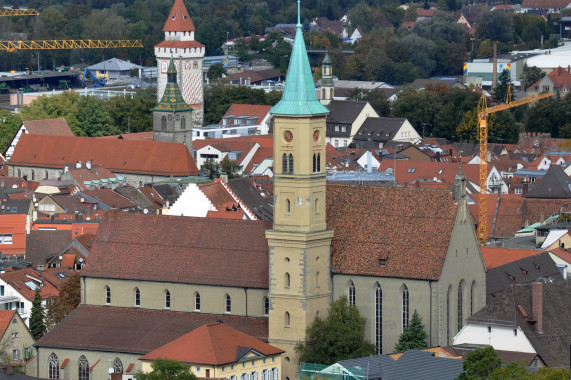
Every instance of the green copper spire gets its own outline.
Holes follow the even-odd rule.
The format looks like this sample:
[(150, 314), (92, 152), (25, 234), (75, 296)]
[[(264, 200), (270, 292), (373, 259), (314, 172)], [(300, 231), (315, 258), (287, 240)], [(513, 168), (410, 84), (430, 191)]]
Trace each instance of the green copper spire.
[(167, 82), (164, 93), (161, 100), (153, 110), (154, 111), (181, 112), (194, 110), (184, 101), (177, 82), (177, 73), (172, 55), (167, 72)]
[(328, 114), (329, 110), (323, 105), (318, 100), (302, 33), (302, 26), (300, 20), (300, 0), (298, 0), (298, 18), (297, 29), (290, 60), (283, 93), (282, 98), (269, 112), (274, 115), (313, 115)]

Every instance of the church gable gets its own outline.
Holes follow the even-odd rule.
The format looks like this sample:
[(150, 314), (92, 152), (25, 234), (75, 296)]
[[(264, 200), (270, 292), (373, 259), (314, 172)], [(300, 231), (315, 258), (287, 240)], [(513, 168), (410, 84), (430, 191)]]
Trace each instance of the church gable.
[(458, 205), (454, 203), (451, 192), (439, 190), (390, 188), (361, 186), (327, 185), (327, 226), (334, 230), (331, 259), (332, 272), (336, 274), (354, 274), (387, 277), (395, 277), (438, 280), (441, 274), (455, 222)]

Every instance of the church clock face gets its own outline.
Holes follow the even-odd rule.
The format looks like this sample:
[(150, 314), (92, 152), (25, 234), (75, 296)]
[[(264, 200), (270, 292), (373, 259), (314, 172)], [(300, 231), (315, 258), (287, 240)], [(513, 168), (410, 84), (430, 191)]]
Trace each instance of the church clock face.
[(318, 130), (315, 130), (313, 134), (313, 138), (314, 142), (318, 142), (320, 137), (320, 134)]
[(293, 135), (291, 131), (287, 130), (285, 132), (284, 130), (283, 136), (284, 140), (289, 143), (290, 142), (293, 140)]

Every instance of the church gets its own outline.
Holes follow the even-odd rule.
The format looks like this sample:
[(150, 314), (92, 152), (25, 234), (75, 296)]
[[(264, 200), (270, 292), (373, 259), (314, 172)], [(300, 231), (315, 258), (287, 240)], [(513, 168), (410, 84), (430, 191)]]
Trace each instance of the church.
[(274, 120), (274, 222), (134, 214), (112, 210), (103, 218), (81, 278), (81, 305), (36, 344), (36, 376), (47, 378), (77, 379), (82, 367), (86, 379), (131, 379), (143, 367), (139, 358), (202, 325), (218, 321), (283, 350), (279, 378), (289, 380), (299, 379), (299, 364), (294, 345), (305, 340), (305, 332), (316, 317), (326, 317), (331, 301), (345, 295), (366, 319), (366, 339), (375, 344), (379, 353), (392, 353), (403, 328), (407, 327), (415, 309), (424, 320), (429, 346), (448, 345), (468, 317), (485, 305), (485, 268), (466, 201), (466, 180), (460, 167), (455, 179), (455, 191), (327, 184), (325, 169), (325, 126), (328, 110), (318, 100), (302, 34), (298, 2), (297, 30), (282, 98), (271, 110)]

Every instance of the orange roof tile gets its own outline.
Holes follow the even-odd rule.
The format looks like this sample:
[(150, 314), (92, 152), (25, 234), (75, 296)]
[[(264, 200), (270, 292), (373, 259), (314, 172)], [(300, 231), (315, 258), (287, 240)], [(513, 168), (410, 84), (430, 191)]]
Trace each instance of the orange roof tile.
[(507, 249), (503, 248), (488, 248), (482, 247), (481, 250), (487, 269), (495, 268), (527, 257), (536, 255), (542, 253), (542, 251), (532, 250)]
[(76, 256), (72, 254), (63, 254), (62, 256), (61, 267), (66, 268), (74, 268)]
[(60, 293), (55, 286), (49, 281), (44, 281), (41, 274), (32, 268), (25, 268), (0, 274), (0, 278), (9, 285), (23, 297), (30, 301), (34, 300), (35, 290), (26, 285), (26, 282), (31, 282), (38, 285), (36, 281), (29, 277), (30, 276), (36, 279), (43, 281), (43, 285), (41, 288), (41, 293), (42, 299), (47, 299), (58, 295)]
[(93, 165), (102, 165), (112, 172), (123, 173), (148, 174), (166, 176), (185, 176), (198, 175), (199, 171), (190, 153), (184, 144), (150, 141), (138, 141), (103, 139), (84, 137), (48, 136), (26, 134), (21, 137), (12, 157), (10, 164), (14, 166), (25, 166), (53, 168), (63, 168), (67, 164), (71, 164), (79, 161), (86, 162), (91, 159)]
[(57, 118), (55, 119), (33, 120), (24, 121), (23, 123), (29, 133), (36, 134), (46, 135), (63, 136), (75, 136), (64, 118)]
[(571, 263), (571, 253), (564, 249), (560, 247), (557, 247), (557, 248), (547, 251), (553, 254), (563, 260), (569, 263)]
[(12, 320), (15, 315), (16, 310), (0, 310), (0, 339), (4, 337), (3, 336), (6, 330), (11, 323)]
[(204, 325), (188, 333), (141, 357), (140, 360), (154, 360), (160, 357), (179, 361), (183, 363), (190, 363), (214, 365), (219, 365), (237, 362), (250, 350), (254, 350), (266, 356), (275, 355), (283, 353), (284, 351), (236, 330), (222, 323), (217, 322)]
[(163, 31), (181, 32), (186, 31), (194, 31), (195, 28), (188, 12), (184, 4), (183, 0), (175, 0), (174, 4), (163, 28)]
[(0, 214), (0, 234), (12, 235), (12, 244), (2, 244), (0, 248), (0, 252), (10, 254), (23, 254), (26, 250), (26, 214)]

